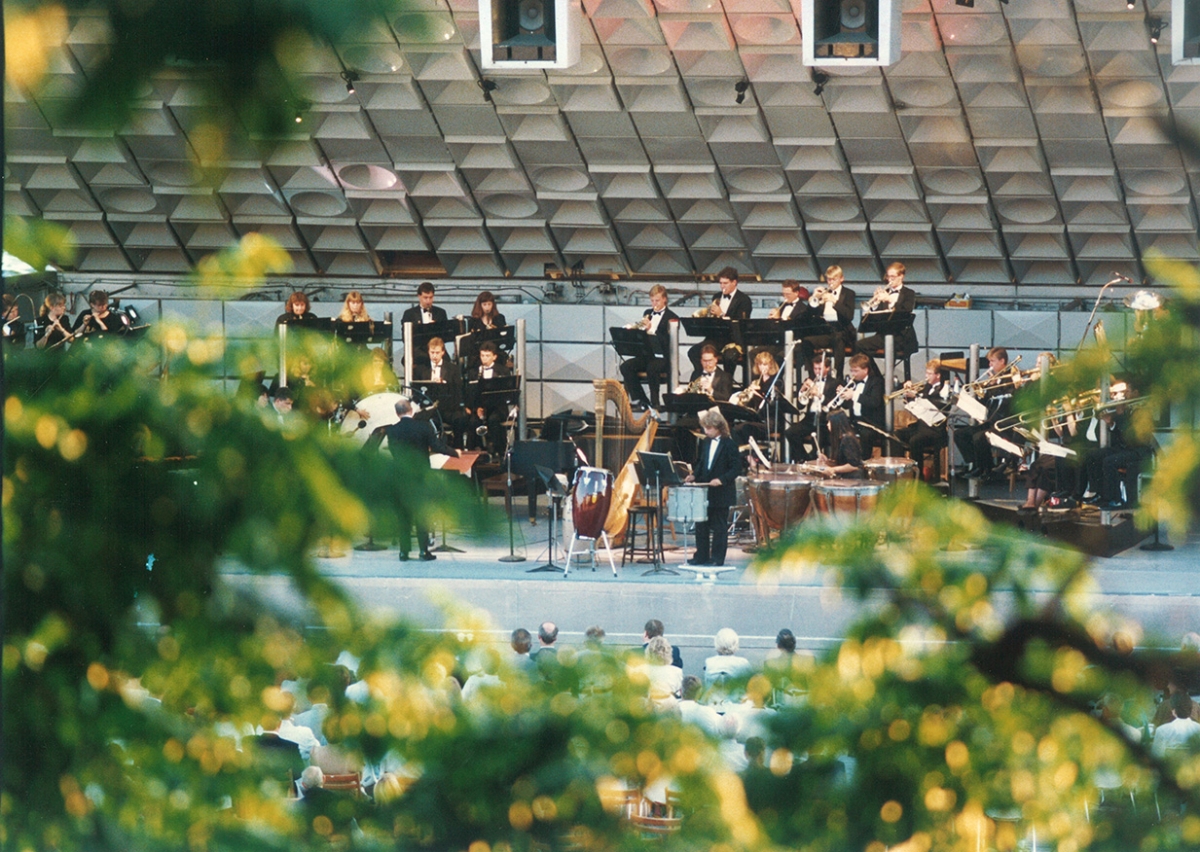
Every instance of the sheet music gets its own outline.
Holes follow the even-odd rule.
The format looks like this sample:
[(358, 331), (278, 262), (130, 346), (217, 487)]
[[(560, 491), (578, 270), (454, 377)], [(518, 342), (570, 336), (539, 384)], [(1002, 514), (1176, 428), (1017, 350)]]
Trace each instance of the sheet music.
[(928, 426), (935, 427), (939, 426), (946, 422), (947, 418), (932, 402), (925, 398), (918, 397), (905, 403), (904, 408)]
[(988, 412), (986, 406), (973, 396), (965, 393), (960, 393), (956, 399), (955, 405), (959, 409), (971, 417), (971, 419), (979, 423), (983, 423), (987, 420)]

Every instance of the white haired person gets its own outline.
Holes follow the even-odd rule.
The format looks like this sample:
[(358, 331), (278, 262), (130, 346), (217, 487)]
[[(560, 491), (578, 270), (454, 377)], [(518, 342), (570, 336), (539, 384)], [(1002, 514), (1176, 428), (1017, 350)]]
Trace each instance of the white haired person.
[(739, 635), (730, 628), (721, 628), (714, 637), (714, 644), (717, 654), (706, 659), (704, 666), (704, 684), (710, 690), (714, 699), (709, 703), (716, 703), (729, 697), (733, 691), (726, 686), (728, 682), (748, 677), (752, 670), (751, 665), (747, 659), (738, 655), (739, 645)]
[(672, 651), (670, 643), (663, 636), (656, 636), (650, 640), (644, 652), (647, 663), (644, 670), (649, 682), (648, 695), (651, 704), (656, 711), (664, 711), (674, 709), (677, 705), (682, 686), (683, 670), (672, 665)]

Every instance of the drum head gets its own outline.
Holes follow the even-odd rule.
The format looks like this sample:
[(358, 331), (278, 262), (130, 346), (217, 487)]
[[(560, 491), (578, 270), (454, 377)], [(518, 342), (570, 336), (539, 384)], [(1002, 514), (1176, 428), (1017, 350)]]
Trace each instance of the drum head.
[[(400, 421), (395, 412), (395, 404), (404, 397), (397, 393), (380, 393), (366, 397), (358, 402), (355, 410), (350, 411), (343, 419), (339, 431), (364, 444), (373, 430), (381, 426), (391, 425)], [(370, 416), (363, 418), (358, 412), (364, 412)]]

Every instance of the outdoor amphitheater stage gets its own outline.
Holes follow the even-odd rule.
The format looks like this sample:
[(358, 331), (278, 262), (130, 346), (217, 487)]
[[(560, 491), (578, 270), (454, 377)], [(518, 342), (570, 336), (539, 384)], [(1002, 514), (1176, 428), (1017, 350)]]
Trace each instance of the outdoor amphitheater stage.
[[(446, 543), (462, 552), (439, 552), (435, 562), (399, 561), (395, 545), (377, 551), (347, 550), (344, 554), (316, 558), (321, 571), (338, 581), (366, 610), (383, 616), (407, 619), (427, 629), (457, 630), (470, 622), (478, 638), (501, 643), (519, 625), (535, 632), (541, 621), (552, 620), (560, 627), (560, 644), (579, 645), (588, 626), (603, 626), (610, 646), (640, 646), (643, 626), (650, 617), (663, 620), (669, 640), (681, 648), (687, 673), (700, 673), (704, 659), (712, 653), (712, 636), (722, 627), (733, 627), (741, 637), (742, 654), (755, 661), (773, 646), (777, 631), (786, 626), (796, 634), (799, 647), (817, 652), (836, 644), (861, 609), (880, 599), (877, 593), (861, 603), (819, 574), (803, 579), (782, 577), (753, 568), (750, 536), (731, 540), (727, 570), (714, 581), (698, 582), (693, 574), (679, 568), (691, 551), (684, 548), (682, 530), (665, 532), (665, 568), (679, 573), (653, 573), (653, 564), (621, 561), (621, 551), (614, 549), (615, 577), (600, 547), (597, 564), (575, 560), (569, 570), (532, 571), (547, 564), (548, 517), (543, 499), (537, 524), (530, 525), (522, 504), (514, 524), (512, 551), (525, 561), (501, 562), (511, 551), (501, 498), (491, 498), (497, 523), (485, 532), (470, 536), (452, 529), (446, 533)], [(1111, 607), (1143, 624), (1147, 646), (1176, 648), (1183, 633), (1200, 629), (1200, 530), (1194, 530), (1171, 550), (1144, 550), (1136, 544), (1111, 556), (1092, 557), (1097, 588), (1095, 607)], [(305, 617), (284, 577), (256, 577), (229, 565), (222, 575), (233, 588), (253, 587), (266, 598)], [(1007, 488), (984, 492), (985, 499), (1004, 508), (985, 511), (1016, 516)], [(570, 530), (556, 545), (554, 564), (564, 565)], [(1042, 536), (1048, 546), (1057, 546), (1054, 539)]]

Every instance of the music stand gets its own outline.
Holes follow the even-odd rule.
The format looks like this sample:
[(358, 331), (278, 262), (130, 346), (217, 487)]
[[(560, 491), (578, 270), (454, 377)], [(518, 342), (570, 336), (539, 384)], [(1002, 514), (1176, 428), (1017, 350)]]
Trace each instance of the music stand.
[(558, 508), (562, 499), (566, 496), (567, 492), (553, 470), (540, 465), (535, 465), (534, 470), (537, 476), (543, 483), (551, 502), (551, 509), (550, 522), (548, 526), (548, 561), (544, 564), (527, 570), (527, 573), (558, 571), (565, 575), (567, 571), (566, 567), (556, 564), (554, 560), (556, 543), (556, 528), (558, 520)]
[[(469, 478), (473, 476), (473, 466), (483, 453), (476, 451), (460, 451), (458, 456), (445, 457), (445, 461), (439, 470), (446, 471)], [(448, 523), (443, 523), (441, 533), (441, 545), (431, 548), (432, 552), (439, 553), (465, 553), (465, 550), (448, 545), (446, 538)]]
[[(444, 341), (448, 340), (453, 341), (460, 332), (460, 325), (458, 321), (449, 319), (445, 321), (429, 323), (412, 323), (413, 349), (415, 358), (423, 363), (428, 361), (428, 341), (437, 336)], [(423, 360), (420, 356), (424, 356)]]
[(370, 320), (354, 322), (345, 322), (336, 319), (333, 323), (333, 331), (338, 340), (345, 343), (357, 345), (366, 345), (378, 343), (391, 343), (393, 336), (393, 327), (391, 322)]
[(660, 561), (659, 557), (663, 552), (663, 539), (664, 515), (662, 499), (662, 487), (682, 485), (683, 481), (674, 466), (670, 453), (637, 451), (642, 470), (647, 479), (653, 479), (658, 517), (657, 543), (652, 562), (653, 566), (651, 570), (643, 573), (643, 576), (654, 574), (667, 574), (678, 575), (678, 572), (665, 567), (664, 561)]

